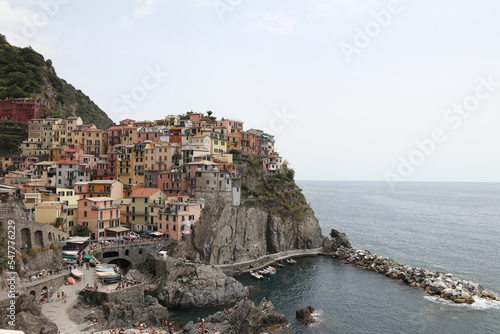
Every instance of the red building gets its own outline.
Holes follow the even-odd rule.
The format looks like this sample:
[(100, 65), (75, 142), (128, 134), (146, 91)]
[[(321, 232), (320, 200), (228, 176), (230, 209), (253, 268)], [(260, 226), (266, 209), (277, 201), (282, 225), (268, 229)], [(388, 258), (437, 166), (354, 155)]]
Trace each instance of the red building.
[(29, 120), (34, 119), (38, 119), (47, 117), (45, 110), (51, 108), (47, 102), (40, 100), (36, 100), (25, 98), (19, 98), (17, 99), (8, 99), (0, 101), (0, 119), (9, 120), (19, 122), (28, 123)]

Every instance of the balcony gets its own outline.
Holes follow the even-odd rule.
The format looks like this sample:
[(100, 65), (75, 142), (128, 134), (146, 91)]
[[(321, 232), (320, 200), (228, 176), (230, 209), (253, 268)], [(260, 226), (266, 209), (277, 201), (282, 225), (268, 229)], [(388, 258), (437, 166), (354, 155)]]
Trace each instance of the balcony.
[(98, 210), (115, 209), (119, 209), (120, 207), (120, 205), (118, 204), (113, 204), (111, 205), (102, 205), (100, 206), (96, 205), (92, 205), (91, 208), (93, 210)]

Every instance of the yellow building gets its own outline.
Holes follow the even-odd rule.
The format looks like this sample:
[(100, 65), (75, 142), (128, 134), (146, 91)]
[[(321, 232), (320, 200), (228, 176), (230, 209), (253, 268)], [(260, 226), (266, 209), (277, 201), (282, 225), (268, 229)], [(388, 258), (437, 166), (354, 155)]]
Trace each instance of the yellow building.
[(137, 232), (142, 231), (151, 230), (156, 231), (157, 229), (158, 217), (159, 209), (164, 207), (167, 196), (164, 192), (156, 188), (141, 188), (132, 192), (131, 197), (131, 202), (125, 214), (125, 223), (129, 223), (132, 230)]
[(91, 154), (98, 157), (98, 156), (107, 152), (107, 132), (96, 128), (95, 126), (91, 126), (90, 128), (82, 130), (75, 130), (73, 136), (73, 140), (76, 146), (82, 149), (85, 154)]
[(35, 207), (35, 221), (39, 223), (52, 224), (56, 222), (56, 219), (62, 217), (63, 207), (63, 203), (54, 201), (48, 201), (46, 202), (42, 202), (38, 203)]

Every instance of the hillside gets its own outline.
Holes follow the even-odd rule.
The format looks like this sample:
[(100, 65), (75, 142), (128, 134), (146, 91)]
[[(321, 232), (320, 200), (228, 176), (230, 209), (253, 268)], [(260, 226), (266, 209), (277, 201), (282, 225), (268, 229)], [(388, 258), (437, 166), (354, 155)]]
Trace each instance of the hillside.
[(29, 47), (21, 48), (9, 44), (4, 36), (0, 34), (0, 99), (28, 97), (45, 100), (49, 102), (53, 109), (51, 115), (57, 117), (80, 116), (86, 124), (94, 124), (102, 129), (106, 129), (113, 124), (112, 120), (85, 94), (57, 76), (51, 60), (45, 60), (43, 56)]

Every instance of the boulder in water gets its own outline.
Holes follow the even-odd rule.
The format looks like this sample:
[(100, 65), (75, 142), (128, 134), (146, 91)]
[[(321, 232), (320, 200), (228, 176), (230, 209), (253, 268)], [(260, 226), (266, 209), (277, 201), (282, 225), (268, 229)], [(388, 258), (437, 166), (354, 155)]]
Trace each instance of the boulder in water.
[(311, 324), (316, 322), (316, 321), (312, 315), (312, 312), (313, 314), (315, 310), (312, 306), (307, 306), (296, 311), (296, 319), (301, 322), (304, 326), (308, 326)]

